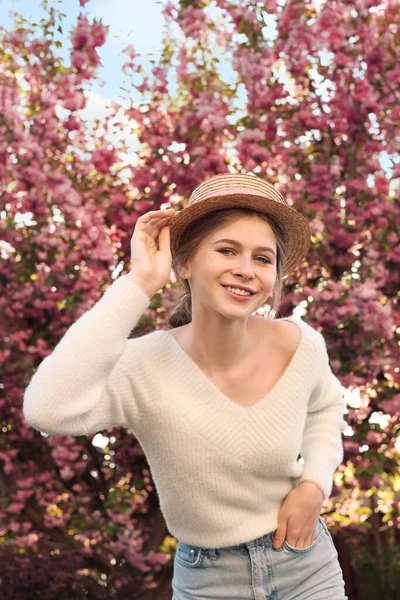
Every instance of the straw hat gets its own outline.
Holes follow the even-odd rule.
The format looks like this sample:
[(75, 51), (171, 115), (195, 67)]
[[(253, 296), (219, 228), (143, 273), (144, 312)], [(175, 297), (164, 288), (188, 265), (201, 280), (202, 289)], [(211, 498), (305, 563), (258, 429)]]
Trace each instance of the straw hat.
[(170, 223), (171, 252), (173, 256), (182, 242), (192, 223), (201, 216), (209, 212), (226, 208), (240, 207), (253, 209), (268, 215), (272, 215), (282, 228), (287, 250), (287, 259), (284, 275), (293, 270), (303, 260), (310, 246), (310, 230), (307, 220), (297, 211), (285, 203), (284, 199), (272, 184), (253, 174), (233, 174), (228, 173), (214, 176), (199, 184), (191, 194), (187, 206), (176, 214)]

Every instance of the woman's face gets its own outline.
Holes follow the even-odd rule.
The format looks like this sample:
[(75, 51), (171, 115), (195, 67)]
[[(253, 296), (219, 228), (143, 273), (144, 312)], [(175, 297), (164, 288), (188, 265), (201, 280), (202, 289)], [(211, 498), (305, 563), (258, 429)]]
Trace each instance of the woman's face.
[[(178, 272), (190, 282), (193, 312), (200, 306), (214, 310), (228, 317), (249, 315), (261, 307), (272, 294), (276, 278), (276, 238), (270, 225), (256, 216), (245, 216), (218, 229), (207, 235), (201, 243), (195, 255), (185, 268), (181, 267)], [(254, 294), (250, 296), (236, 296), (227, 290), (225, 286), (235, 287), (235, 285), (250, 289)], [(220, 241), (225, 238), (233, 241)]]

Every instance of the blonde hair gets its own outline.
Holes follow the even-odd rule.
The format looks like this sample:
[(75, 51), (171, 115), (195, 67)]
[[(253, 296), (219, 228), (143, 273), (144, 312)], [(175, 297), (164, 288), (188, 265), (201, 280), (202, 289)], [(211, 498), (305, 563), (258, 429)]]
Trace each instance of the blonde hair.
[(259, 217), (270, 225), (276, 238), (277, 250), (277, 260), (276, 265), (277, 275), (273, 293), (273, 299), (271, 307), (276, 317), (281, 302), (283, 278), (286, 258), (286, 251), (283, 233), (280, 226), (273, 217), (252, 209), (244, 208), (229, 208), (216, 210), (203, 215), (194, 222), (185, 233), (184, 240), (174, 255), (172, 262), (172, 268), (179, 286), (185, 290), (168, 319), (168, 324), (173, 328), (188, 324), (192, 319), (191, 292), (188, 280), (180, 277), (177, 267), (181, 262), (186, 263), (194, 256), (200, 244), (207, 235), (226, 224), (234, 222), (243, 216), (250, 216)]

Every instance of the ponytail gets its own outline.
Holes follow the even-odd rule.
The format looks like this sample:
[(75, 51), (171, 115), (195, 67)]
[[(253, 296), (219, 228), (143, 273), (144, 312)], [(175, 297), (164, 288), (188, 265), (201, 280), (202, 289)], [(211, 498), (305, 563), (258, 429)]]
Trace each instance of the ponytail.
[(192, 316), (191, 295), (189, 291), (181, 296), (178, 303), (173, 310), (169, 317), (168, 321), (169, 325), (173, 328), (179, 327), (187, 324), (192, 321)]

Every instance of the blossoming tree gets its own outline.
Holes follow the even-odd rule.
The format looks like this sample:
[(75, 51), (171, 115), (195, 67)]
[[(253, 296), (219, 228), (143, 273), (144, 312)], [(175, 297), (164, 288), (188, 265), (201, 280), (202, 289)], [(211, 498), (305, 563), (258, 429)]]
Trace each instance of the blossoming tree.
[[(375, 562), (385, 574), (387, 550), (398, 544), (400, 479), (397, 470), (400, 403), (399, 230), (399, 47), (400, 4), (367, 0), (325, 2), (228, 0), (167, 1), (163, 6), (165, 29), (162, 54), (148, 74), (132, 44), (126, 48), (124, 101), (110, 104), (107, 119), (90, 129), (80, 115), (100, 64), (98, 48), (106, 43), (107, 27), (100, 21), (90, 21), (83, 7), (71, 36), (69, 62), (61, 59), (55, 33), (62, 26), (62, 14), (50, 6), (47, 17), (35, 26), (18, 16), (12, 31), (0, 30), (1, 282), (1, 341), (0, 538), (4, 598), (26, 597), (43, 586), (59, 597), (119, 598), (152, 597), (151, 588), (168, 588), (175, 542), (165, 528), (148, 465), (138, 442), (121, 427), (89, 437), (49, 436), (30, 429), (21, 412), (23, 392), (33, 372), (71, 324), (95, 303), (113, 277), (128, 269), (129, 243), (137, 218), (148, 210), (171, 205), (181, 208), (195, 185), (211, 174), (251, 170), (275, 183), (291, 204), (309, 219), (312, 232), (311, 249), (304, 264), (286, 279), (281, 314), (300, 306), (308, 322), (324, 331), (333, 370), (342, 382), (348, 403), (344, 461), (335, 474), (335, 486), (325, 508), (336, 543), (347, 542), (340, 552), (346, 579), (354, 578), (355, 565)], [(178, 297), (173, 280), (154, 297), (133, 335), (165, 327), (168, 312)], [(135, 166), (122, 165), (126, 142), (110, 142), (108, 133), (117, 130), (137, 135), (140, 145)], [(368, 539), (366, 556), (360, 553), (359, 539)]]

